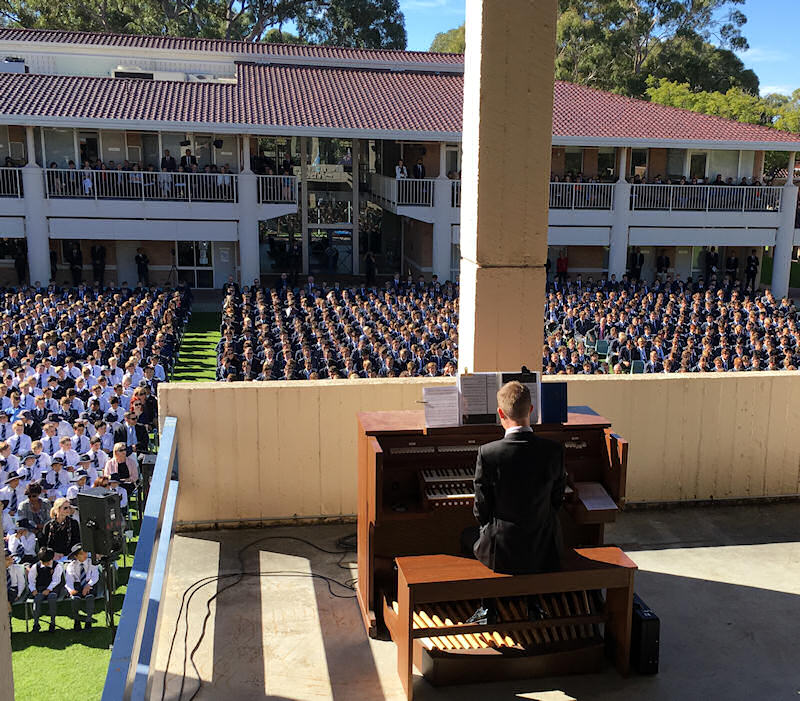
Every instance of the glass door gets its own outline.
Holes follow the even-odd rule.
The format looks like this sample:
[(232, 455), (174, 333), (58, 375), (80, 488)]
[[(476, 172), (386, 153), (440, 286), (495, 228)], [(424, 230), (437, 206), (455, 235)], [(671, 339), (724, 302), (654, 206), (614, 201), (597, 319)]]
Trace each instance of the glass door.
[(99, 153), (99, 147), (98, 132), (81, 131), (79, 134), (79, 143), (81, 163), (89, 162), (91, 165), (97, 161)]
[(707, 171), (708, 154), (705, 152), (694, 152), (690, 154), (690, 170), (689, 177), (701, 180), (706, 177)]
[(309, 275), (351, 275), (353, 270), (352, 247), (352, 229), (339, 229), (333, 228), (327, 229), (315, 228), (309, 230)]
[(205, 241), (190, 242), (186, 241), (181, 241), (176, 243), (178, 279), (193, 288), (212, 289), (214, 285), (213, 272), (213, 242)]

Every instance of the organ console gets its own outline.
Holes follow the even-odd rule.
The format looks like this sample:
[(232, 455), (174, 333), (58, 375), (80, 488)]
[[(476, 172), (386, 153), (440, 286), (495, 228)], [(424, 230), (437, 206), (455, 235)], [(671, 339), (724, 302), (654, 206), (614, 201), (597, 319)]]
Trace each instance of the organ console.
[[(492, 424), (426, 429), (422, 411), (359, 413), (358, 418), (358, 600), (366, 630), (371, 637), (395, 635), (398, 583), (397, 558), (408, 560), (408, 556), (460, 555), (463, 529), (477, 524), (473, 515), (475, 462), (479, 446), (502, 437), (502, 427)], [(570, 407), (566, 423), (534, 425), (535, 434), (562, 443), (570, 493), (561, 513), (566, 548), (593, 547), (603, 545), (605, 523), (612, 522), (625, 502), (628, 442), (612, 432), (610, 422), (587, 407)], [(582, 641), (595, 652), (603, 646), (597, 626), (603, 619), (604, 604), (600, 592), (588, 586), (585, 590), (542, 592), (537, 601), (541, 616), (563, 621), (563, 625), (540, 623), (528, 624), (530, 598), (497, 599), (501, 630), (464, 634), (427, 635), (416, 642), (428, 657), (445, 651), (480, 654), (505, 649), (521, 654), (553, 646), (572, 649)], [(414, 611), (414, 628), (449, 630), (454, 625), (465, 625), (478, 600), (452, 600)]]

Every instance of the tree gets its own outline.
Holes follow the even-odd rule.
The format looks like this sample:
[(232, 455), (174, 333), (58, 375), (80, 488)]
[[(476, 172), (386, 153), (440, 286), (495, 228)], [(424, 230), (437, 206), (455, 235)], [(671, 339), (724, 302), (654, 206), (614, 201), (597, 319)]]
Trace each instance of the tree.
[[(559, 0), (560, 13), (557, 30), (556, 78), (636, 96), (643, 94), (649, 72), (657, 67), (659, 53), (667, 48), (672, 54), (686, 54), (684, 49), (701, 46), (715, 40), (721, 49), (745, 49), (748, 44), (740, 31), (747, 18), (735, 8), (746, 0)], [(731, 66), (731, 55), (714, 56), (716, 62)], [(752, 88), (752, 74), (738, 80), (742, 87)], [(709, 45), (704, 51), (708, 53), (717, 48)], [(674, 73), (667, 77), (676, 78)]]
[(292, 41), (370, 48), (405, 48), (406, 42), (404, 19), (397, 0), (60, 0), (57, 4), (47, 0), (0, 0), (0, 25), (26, 27), (229, 39), (255, 42), (286, 35), (282, 27), (295, 25), (298, 35), (289, 35)]
[(430, 47), (430, 51), (445, 53), (464, 53), (465, 49), (465, 24), (445, 32), (441, 32), (436, 34)]

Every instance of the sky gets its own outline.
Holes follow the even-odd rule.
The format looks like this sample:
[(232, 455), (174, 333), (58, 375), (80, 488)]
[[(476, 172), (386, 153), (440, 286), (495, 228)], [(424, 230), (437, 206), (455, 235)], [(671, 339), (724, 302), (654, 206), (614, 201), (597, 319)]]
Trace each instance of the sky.
[[(747, 0), (741, 9), (748, 19), (743, 31), (750, 44), (749, 51), (739, 54), (746, 66), (756, 72), (760, 80), (762, 94), (777, 92), (788, 94), (800, 87), (800, 73), (796, 69), (795, 59), (797, 38), (797, 29), (800, 25), (800, 0)], [(400, 6), (405, 15), (409, 50), (427, 50), (436, 34), (456, 27), (464, 22), (465, 10), (465, 0), (400, 0)]]

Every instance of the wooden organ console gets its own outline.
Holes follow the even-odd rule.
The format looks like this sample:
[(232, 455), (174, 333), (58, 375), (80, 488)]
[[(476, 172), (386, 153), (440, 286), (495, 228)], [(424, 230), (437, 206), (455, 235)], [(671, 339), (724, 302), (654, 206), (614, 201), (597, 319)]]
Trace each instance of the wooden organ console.
[[(411, 556), (460, 556), (462, 531), (477, 524), (472, 512), (474, 497), (473, 478), (478, 447), (503, 436), (503, 428), (494, 424), (425, 429), (423, 411), (364, 412), (358, 415), (358, 601), (366, 629), (371, 638), (389, 634), (398, 643), (396, 617), (398, 606), (398, 558), (408, 561)], [(504, 651), (504, 658), (537, 657), (539, 664), (516, 666), (524, 677), (561, 671), (564, 663), (541, 664), (555, 652), (567, 650), (574, 657), (576, 649), (585, 648), (588, 666), (596, 665), (597, 650), (603, 647), (598, 625), (604, 621), (605, 604), (601, 592), (588, 581), (585, 589), (539, 591), (538, 614), (564, 622), (564, 626), (541, 624), (523, 625), (520, 618), (529, 616), (522, 603), (534, 601), (529, 597), (497, 599), (500, 630), (416, 637), (415, 645), (426, 654), (426, 678), (452, 681), (460, 675), (450, 665), (445, 675), (429, 662), (449, 652), (464, 664), (461, 679), (469, 681), (470, 655), (486, 655), (487, 651)], [(534, 425), (535, 434), (562, 443), (570, 488), (561, 517), (566, 550), (599, 547), (604, 543), (604, 524), (615, 520), (618, 510), (624, 506), (628, 443), (612, 432), (610, 422), (587, 407), (569, 407), (567, 423)], [(464, 625), (480, 596), (474, 587), (469, 598), (438, 602), (429, 610), (415, 612), (414, 627), (429, 630)], [(481, 563), (455, 557), (470, 568)]]

